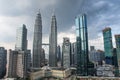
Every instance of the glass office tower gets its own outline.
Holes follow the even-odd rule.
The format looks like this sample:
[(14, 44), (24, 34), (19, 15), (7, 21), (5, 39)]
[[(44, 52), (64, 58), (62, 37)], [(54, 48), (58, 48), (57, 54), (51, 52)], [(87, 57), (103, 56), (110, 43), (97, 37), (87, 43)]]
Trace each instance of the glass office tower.
[(118, 69), (119, 74), (117, 75), (120, 75), (120, 33), (119, 35), (115, 35), (116, 46), (117, 56)]
[(87, 21), (86, 14), (82, 14), (82, 15), (77, 16), (75, 20), (76, 24), (76, 28), (77, 40), (77, 73), (78, 75), (87, 76), (88, 74), (88, 66), (87, 68), (89, 60), (88, 59), (88, 40), (87, 25)]
[(111, 28), (108, 27), (104, 29), (103, 32), (104, 44), (105, 56), (105, 60), (106, 64), (108, 64), (112, 65), (113, 63), (113, 59), (112, 61), (113, 57), (113, 52), (112, 54), (113, 51), (112, 38)]
[(17, 30), (16, 41), (15, 50), (27, 50), (27, 29), (25, 24), (23, 24), (23, 26), (18, 28)]

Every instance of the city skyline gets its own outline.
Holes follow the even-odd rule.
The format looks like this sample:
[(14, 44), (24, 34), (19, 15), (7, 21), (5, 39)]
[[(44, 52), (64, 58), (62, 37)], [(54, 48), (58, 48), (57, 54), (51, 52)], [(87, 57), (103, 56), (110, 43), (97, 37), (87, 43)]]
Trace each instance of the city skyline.
[[(59, 80), (67, 79), (76, 80), (83, 77), (91, 78), (102, 77), (105, 79), (114, 77), (115, 79), (120, 78), (120, 45), (120, 29), (119, 25), (120, 25), (119, 21), (120, 15), (119, 16), (120, 11), (118, 10), (120, 6), (118, 4), (120, 1), (104, 0), (90, 0), (92, 1), (86, 0), (37, 0), (33, 1), (31, 0), (17, 1), (15, 0), (11, 1), (7, 0), (5, 1), (0, 1), (4, 3), (2, 4), (0, 3), (1, 7), (3, 7), (0, 13), (0, 27), (1, 25), (0, 34), (0, 52), (1, 58), (0, 56), (1, 64), (0, 62), (1, 70), (2, 74), (0, 74), (0, 79), (9, 79), (7, 78), (13, 79), (36, 80), (43, 79), (41, 80), (48, 79), (61, 79)], [(5, 6), (3, 4), (7, 1), (9, 4)], [(10, 5), (14, 5), (11, 8)]]
[[(105, 0), (107, 1), (101, 0), (102, 1), (93, 0), (89, 3), (85, 2), (82, 0), (77, 1), (79, 0), (74, 1), (70, 0), (64, 1), (63, 0), (59, 1), (55, 0), (57, 1), (51, 0), (50, 2), (46, 0), (45, 1), (39, 0), (42, 2), (36, 1), (31, 1), (25, 0), (25, 2), (23, 4), (21, 0), (15, 1), (10, 1), (10, 4), (14, 4), (14, 6), (9, 9), (8, 8), (10, 5), (4, 5), (7, 2), (3, 0), (0, 1), (1, 6), (0, 19), (1, 17), (0, 24), (1, 28), (0, 33), (1, 38), (0, 41), (0, 46), (4, 46), (7, 49), (14, 49), (15, 41), (15, 30), (23, 24), (27, 24), (26, 25), (28, 29), (28, 48), (31, 49), (32, 49), (33, 32), (34, 22), (35, 16), (39, 9), (40, 7), (42, 18), (43, 16), (43, 34), (44, 38), (43, 38), (45, 42), (49, 42), (48, 39), (50, 26), (50, 21), (53, 9), (54, 6), (55, 8), (55, 13), (58, 19), (58, 36), (59, 40), (58, 43), (60, 44), (62, 43), (62, 37), (70, 37), (71, 42), (75, 42), (75, 24), (74, 22), (75, 16), (81, 13), (82, 13), (82, 11), (88, 14), (88, 28), (89, 38), (91, 42), (92, 42), (96, 41), (94, 39), (96, 39), (100, 38), (101, 41), (102, 39), (100, 34), (102, 34), (102, 29), (107, 26), (110, 26), (112, 29), (113, 35), (114, 33), (118, 33), (117, 30), (119, 30), (119, 10), (117, 10), (119, 7), (119, 1)], [(93, 30), (92, 31), (93, 27), (95, 32), (92, 32)], [(89, 9), (88, 6), (91, 5), (91, 6)], [(116, 14), (113, 14), (113, 12), (116, 12)], [(96, 35), (100, 35), (100, 37), (96, 37), (98, 36)], [(90, 38), (94, 37), (93, 40)], [(73, 6), (73, 4), (74, 2), (75, 6)], [(24, 8), (24, 9), (21, 7), (22, 5)], [(69, 11), (69, 15), (67, 15), (68, 13)], [(69, 36), (66, 34), (70, 34)], [(109, 17), (105, 16), (108, 15)], [(9, 2), (8, 0), (6, 1)], [(84, 3), (83, 5), (81, 4)], [(117, 17), (115, 16), (118, 15)], [(92, 37), (90, 36), (93, 35)], [(100, 41), (100, 43), (99, 46), (101, 43)], [(82, 10), (81, 8), (82, 6)], [(92, 7), (92, 11), (91, 9)], [(60, 36), (61, 38), (59, 38)], [(117, 22), (114, 22), (115, 21)], [(46, 23), (47, 22), (49, 23)], [(94, 24), (95, 23), (97, 24)], [(4, 34), (5, 33), (7, 34)]]

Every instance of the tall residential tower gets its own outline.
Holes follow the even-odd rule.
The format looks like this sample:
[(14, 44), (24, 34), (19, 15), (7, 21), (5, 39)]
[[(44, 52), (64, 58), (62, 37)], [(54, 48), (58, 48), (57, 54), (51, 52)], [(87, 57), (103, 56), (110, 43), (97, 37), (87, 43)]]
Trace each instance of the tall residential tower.
[(6, 73), (6, 69), (7, 59), (7, 51), (4, 47), (0, 47), (0, 79), (4, 77)]
[(63, 39), (62, 52), (62, 64), (63, 68), (70, 68), (71, 58), (70, 59), (71, 55), (70, 57), (71, 53), (71, 44), (69, 38), (65, 37)]
[(51, 26), (50, 36), (49, 41), (49, 66), (52, 67), (56, 67), (57, 65), (57, 23), (55, 13), (52, 17)]
[(33, 68), (40, 68), (41, 66), (41, 62), (42, 64), (41, 60), (42, 48), (42, 23), (41, 16), (40, 12), (39, 12), (36, 17), (34, 29), (34, 33), (33, 46), (33, 60), (32, 64)]

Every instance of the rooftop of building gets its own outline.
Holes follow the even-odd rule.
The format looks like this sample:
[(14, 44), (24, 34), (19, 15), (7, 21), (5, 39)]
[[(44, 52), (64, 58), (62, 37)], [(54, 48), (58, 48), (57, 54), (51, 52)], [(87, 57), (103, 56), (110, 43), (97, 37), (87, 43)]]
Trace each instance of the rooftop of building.
[(77, 18), (82, 16), (86, 16), (86, 13), (81, 13), (83, 14), (79, 14), (79, 15), (74, 18)]
[(120, 34), (116, 34), (115, 36), (116, 38), (120, 37)]
[(103, 53), (105, 51), (101, 50), (98, 49), (97, 52), (99, 52)]
[(4, 50), (4, 47), (0, 47), (0, 50)]
[(64, 68), (59, 68), (56, 67), (52, 68), (52, 70), (67, 70)]
[(111, 28), (109, 27), (105, 27), (107, 28), (103, 29), (103, 33), (104, 32), (111, 30)]

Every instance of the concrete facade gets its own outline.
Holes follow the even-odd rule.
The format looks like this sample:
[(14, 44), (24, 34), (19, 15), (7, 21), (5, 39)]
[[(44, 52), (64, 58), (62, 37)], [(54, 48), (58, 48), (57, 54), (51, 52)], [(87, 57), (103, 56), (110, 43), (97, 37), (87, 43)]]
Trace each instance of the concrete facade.
[(63, 39), (62, 52), (62, 66), (65, 68), (69, 68), (70, 66), (70, 60), (71, 48), (71, 44), (69, 38), (65, 37)]
[(16, 72), (17, 64), (17, 56), (18, 52), (16, 51), (14, 51), (10, 49), (7, 55), (8, 55), (8, 62), (7, 67), (8, 65), (7, 72), (7, 77), (12, 78), (16, 77), (17, 76)]
[(29, 61), (29, 57), (30, 51), (29, 50), (27, 51), (15, 51), (9, 50), (8, 57), (8, 62), (9, 60), (8, 64), (7, 75), (8, 78), (17, 78), (15, 77), (26, 78), (27, 76), (28, 70), (30, 69), (29, 65), (30, 65)]
[[(42, 69), (36, 72), (31, 73), (30, 76), (31, 80), (41, 80), (39, 79), (44, 80), (43, 78), (52, 78), (53, 77), (61, 79), (69, 77), (71, 74), (71, 70), (69, 69), (61, 69), (58, 68), (54, 69)], [(51, 79), (49, 80), (53, 80), (55, 79)]]

